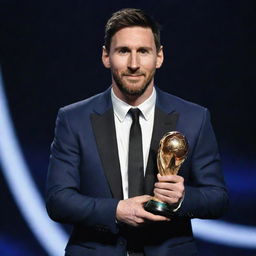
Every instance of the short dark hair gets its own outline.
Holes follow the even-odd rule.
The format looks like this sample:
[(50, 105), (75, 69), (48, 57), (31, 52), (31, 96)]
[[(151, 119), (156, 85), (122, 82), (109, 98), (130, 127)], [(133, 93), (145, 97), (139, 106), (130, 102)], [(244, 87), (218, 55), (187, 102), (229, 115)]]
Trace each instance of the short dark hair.
[(159, 51), (161, 46), (160, 39), (160, 26), (155, 20), (140, 9), (128, 8), (124, 9), (122, 9), (112, 14), (111, 18), (108, 21), (105, 27), (105, 38), (104, 36), (106, 50), (109, 52), (110, 48), (111, 40), (115, 33), (124, 28), (129, 27), (138, 26), (142, 27), (149, 28), (152, 30), (157, 51)]

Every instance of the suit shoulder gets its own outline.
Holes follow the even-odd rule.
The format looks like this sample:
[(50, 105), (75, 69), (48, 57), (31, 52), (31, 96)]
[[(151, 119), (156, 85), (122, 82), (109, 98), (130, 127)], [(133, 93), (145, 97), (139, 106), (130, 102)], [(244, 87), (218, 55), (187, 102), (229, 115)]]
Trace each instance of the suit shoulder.
[(97, 101), (101, 94), (103, 93), (100, 93), (95, 95), (80, 101), (75, 102), (60, 108), (60, 111), (65, 112), (74, 112), (79, 111), (85, 109), (91, 109)]
[(184, 99), (172, 94), (165, 92), (161, 91), (161, 96), (160, 101), (163, 101), (165, 105), (170, 105), (170, 106), (175, 108), (177, 111), (186, 112), (206, 112), (207, 110), (207, 108), (198, 104)]
[(105, 111), (111, 107), (111, 91), (109, 87), (106, 91), (100, 93), (88, 98), (71, 104), (60, 108), (59, 113), (64, 114), (70, 116), (72, 115), (79, 116), (82, 114), (87, 115), (93, 112), (101, 113)]

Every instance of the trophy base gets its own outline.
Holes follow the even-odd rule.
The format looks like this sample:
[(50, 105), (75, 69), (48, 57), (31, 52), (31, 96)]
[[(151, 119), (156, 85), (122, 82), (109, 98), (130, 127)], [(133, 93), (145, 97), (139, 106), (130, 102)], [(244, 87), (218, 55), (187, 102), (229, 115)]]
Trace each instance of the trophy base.
[(144, 208), (147, 211), (156, 215), (159, 215), (170, 218), (171, 217), (173, 216), (173, 208), (167, 204), (163, 202), (154, 200), (149, 200), (149, 201), (145, 203)]

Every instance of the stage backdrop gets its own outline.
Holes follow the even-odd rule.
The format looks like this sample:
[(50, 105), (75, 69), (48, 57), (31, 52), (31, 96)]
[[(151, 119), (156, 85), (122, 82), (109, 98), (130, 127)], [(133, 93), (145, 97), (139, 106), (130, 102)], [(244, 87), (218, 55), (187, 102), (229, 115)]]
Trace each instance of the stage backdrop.
[(59, 225), (50, 221), (46, 214), (44, 203), (45, 185), (50, 145), (53, 138), (56, 114), (60, 107), (91, 96), (109, 87), (111, 82), (109, 70), (104, 69), (101, 59), (105, 22), (114, 11), (126, 7), (135, 7), (144, 9), (158, 20), (162, 27), (162, 43), (164, 47), (165, 59), (163, 67), (157, 72), (156, 83), (161, 89), (209, 108), (219, 144), (222, 157), (223, 169), (230, 195), (230, 208), (221, 220), (207, 221), (193, 220), (193, 227), (201, 256), (231, 255), (256, 256), (256, 207), (255, 108), (255, 0), (249, 0), (197, 0), (179, 0), (103, 1), (87, 1), (83, 0), (61, 1), (26, 1), (2, 0), (0, 8), (0, 52), (1, 56), (0, 81), (0, 256), (61, 256), (71, 227)]

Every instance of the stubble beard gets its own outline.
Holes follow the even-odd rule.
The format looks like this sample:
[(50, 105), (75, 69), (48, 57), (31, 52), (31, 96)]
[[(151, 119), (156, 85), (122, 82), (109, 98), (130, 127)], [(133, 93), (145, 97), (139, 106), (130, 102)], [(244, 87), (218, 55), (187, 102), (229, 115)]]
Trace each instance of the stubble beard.
[[(139, 87), (130, 88), (130, 87), (126, 85), (126, 83), (122, 81), (121, 77), (119, 76), (115, 73), (114, 72), (112, 73), (113, 79), (115, 83), (121, 92), (128, 97), (138, 97), (144, 94), (144, 93), (152, 81), (155, 73), (155, 71), (153, 71), (145, 82)], [(131, 81), (130, 83), (132, 83)]]

